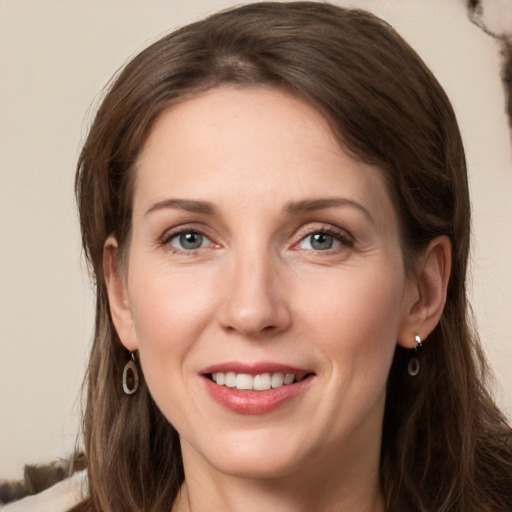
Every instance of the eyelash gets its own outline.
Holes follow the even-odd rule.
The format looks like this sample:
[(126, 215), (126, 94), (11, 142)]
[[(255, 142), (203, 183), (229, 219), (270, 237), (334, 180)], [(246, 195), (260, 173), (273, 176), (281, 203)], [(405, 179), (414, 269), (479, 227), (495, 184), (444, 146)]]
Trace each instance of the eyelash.
[[(355, 241), (346, 231), (337, 229), (333, 227), (321, 227), (314, 229), (310, 229), (304, 233), (300, 233), (300, 240), (293, 245), (296, 246), (302, 242), (315, 235), (326, 235), (332, 237), (341, 244), (344, 248), (349, 248), (353, 247)], [(309, 249), (309, 251), (317, 253), (331, 253), (337, 250), (329, 248), (330, 249), (322, 250)]]
[(175, 239), (184, 235), (196, 235), (202, 237), (210, 242), (209, 246), (210, 245), (215, 245), (207, 235), (200, 230), (192, 228), (182, 228), (175, 231), (165, 233), (161, 240), (160, 244), (168, 249), (171, 253), (190, 254), (195, 252), (200, 249), (204, 249), (204, 247), (200, 247), (195, 249), (183, 249), (177, 248), (171, 245), (171, 242)]
[[(171, 253), (191, 254), (201, 249), (205, 249), (207, 247), (200, 247), (193, 249), (182, 249), (172, 246), (171, 242), (181, 236), (186, 235), (197, 235), (209, 241), (209, 246), (217, 245), (205, 233), (200, 230), (192, 228), (182, 228), (175, 231), (165, 233), (160, 241), (160, 245), (165, 246)], [(321, 228), (311, 229), (299, 234), (300, 239), (292, 245), (296, 247), (302, 242), (315, 235), (326, 235), (332, 237), (346, 248), (351, 248), (355, 241), (350, 234), (345, 231), (339, 230), (332, 227), (319, 227)], [(320, 253), (330, 253), (337, 250), (329, 248), (324, 250), (310, 248), (305, 250)]]

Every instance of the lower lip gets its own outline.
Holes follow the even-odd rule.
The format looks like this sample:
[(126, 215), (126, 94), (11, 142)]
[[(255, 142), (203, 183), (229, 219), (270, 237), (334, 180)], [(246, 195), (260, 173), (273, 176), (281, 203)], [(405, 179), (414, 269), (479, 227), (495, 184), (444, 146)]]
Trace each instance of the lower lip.
[(205, 377), (204, 379), (207, 391), (212, 398), (218, 403), (229, 410), (238, 414), (255, 415), (263, 414), (271, 412), (282, 406), (292, 399), (305, 391), (311, 383), (312, 377), (310, 376), (299, 382), (264, 391), (243, 391), (221, 385), (218, 385)]

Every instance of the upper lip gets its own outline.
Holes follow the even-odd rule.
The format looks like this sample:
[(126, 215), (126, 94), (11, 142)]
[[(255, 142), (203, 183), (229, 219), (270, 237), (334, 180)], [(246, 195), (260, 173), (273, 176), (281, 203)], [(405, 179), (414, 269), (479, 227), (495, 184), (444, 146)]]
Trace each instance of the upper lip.
[(295, 367), (290, 365), (273, 362), (254, 362), (252, 363), (233, 361), (220, 363), (209, 366), (201, 370), (200, 374), (208, 374), (220, 372), (232, 372), (240, 374), (259, 375), (266, 373), (302, 374), (312, 373), (311, 370)]

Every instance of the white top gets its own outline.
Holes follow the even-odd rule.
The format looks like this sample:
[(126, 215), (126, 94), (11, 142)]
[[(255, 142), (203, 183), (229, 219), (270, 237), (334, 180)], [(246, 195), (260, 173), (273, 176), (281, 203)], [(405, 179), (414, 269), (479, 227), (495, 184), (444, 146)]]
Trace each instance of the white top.
[(70, 477), (57, 483), (53, 486), (38, 494), (26, 497), (20, 500), (0, 507), (0, 512), (66, 512), (86, 497), (87, 470), (83, 470), (75, 473)]

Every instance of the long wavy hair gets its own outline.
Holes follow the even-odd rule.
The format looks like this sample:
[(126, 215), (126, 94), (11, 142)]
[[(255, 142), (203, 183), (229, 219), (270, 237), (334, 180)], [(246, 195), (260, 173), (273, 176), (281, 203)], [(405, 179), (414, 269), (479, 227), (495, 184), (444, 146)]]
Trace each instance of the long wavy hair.
[(453, 264), (443, 316), (421, 350), (421, 373), (412, 379), (407, 372), (408, 351), (397, 347), (388, 383), (380, 465), (381, 483), (388, 511), (482, 512), (510, 510), (512, 463), (511, 429), (491, 399), (486, 386), (487, 368), (471, 319), (466, 294), (466, 280), (470, 227), (470, 207), (464, 150), (455, 116), (446, 94), (419, 56), (390, 26), (370, 13), (311, 2), (278, 3), (264, 2), (228, 10), (178, 30), (156, 42), (134, 58), (112, 82), (94, 120), (77, 165), (76, 187), (84, 249), (96, 287), (96, 314), (95, 331), (87, 377), (83, 430), (89, 475), (89, 497), (74, 509), (100, 512), (141, 511), (168, 511), (185, 479), (178, 435), (156, 406), (143, 379), (136, 395), (128, 396), (122, 393), (121, 375), (128, 356), (117, 335), (111, 319), (102, 265), (104, 244), (108, 236), (115, 235), (123, 258), (129, 246), (135, 164), (150, 130), (163, 111), (204, 91), (226, 83), (242, 87), (264, 86), (281, 90), (313, 106), (327, 119), (341, 146), (356, 158), (378, 167), (384, 176), (400, 221), (402, 252), (406, 268), (412, 268), (413, 257), (435, 237), (445, 234), (451, 240)]

